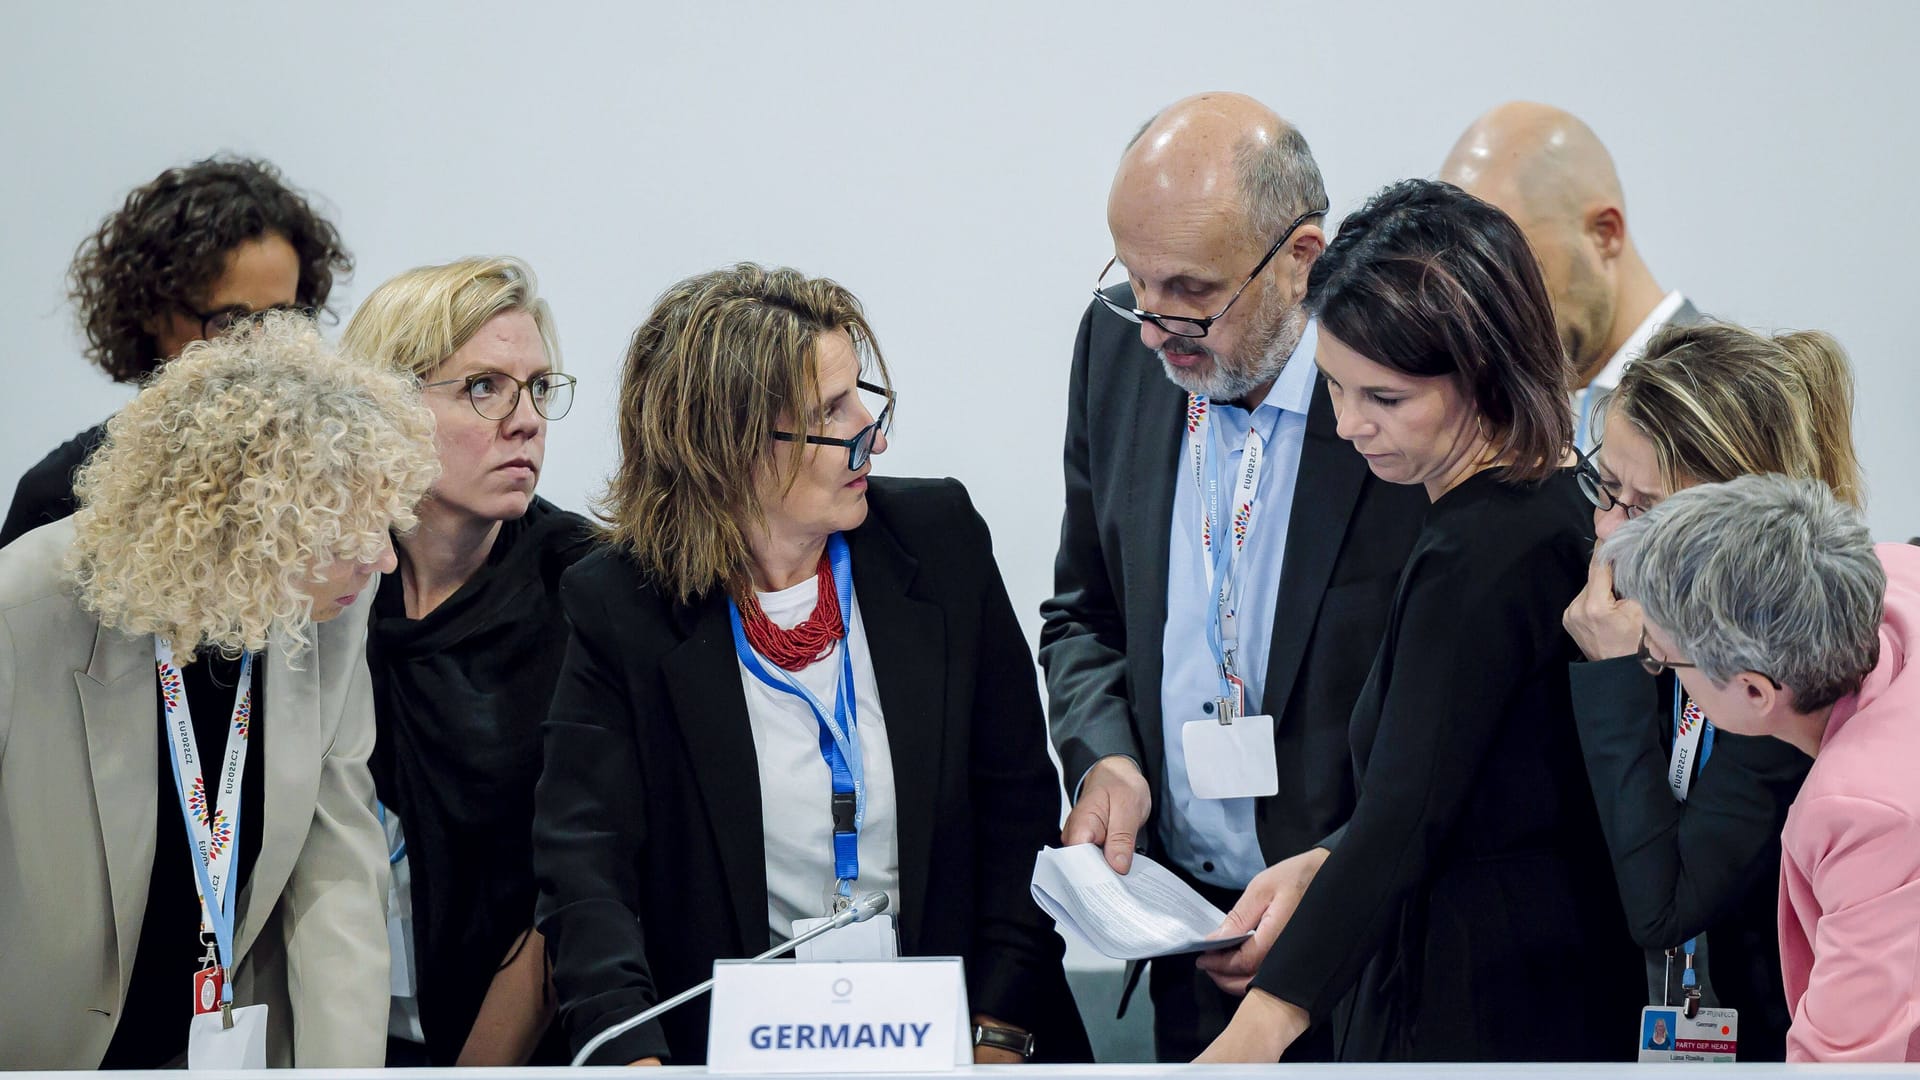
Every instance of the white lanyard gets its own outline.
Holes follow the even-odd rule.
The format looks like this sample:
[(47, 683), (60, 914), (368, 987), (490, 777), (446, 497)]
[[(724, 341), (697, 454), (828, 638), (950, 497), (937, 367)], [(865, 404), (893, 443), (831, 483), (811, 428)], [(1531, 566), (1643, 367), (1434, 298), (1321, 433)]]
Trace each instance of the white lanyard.
[[(169, 642), (155, 638), (155, 654), (175, 781), (188, 831), (201, 909), (201, 934), (213, 933), (222, 971), (230, 972), (233, 962), (233, 878), (237, 875), (242, 781), (252, 716), (252, 653), (243, 655), (218, 788), (207, 790), (184, 685)], [(223, 979), (223, 995), (231, 1001), (231, 979)]]
[(1223, 698), (1231, 685), (1237, 691), (1237, 609), (1238, 563), (1251, 533), (1255, 496), (1265, 464), (1265, 441), (1251, 422), (1243, 444), (1243, 459), (1232, 483), (1230, 520), (1221, 514), (1221, 484), (1215, 464), (1209, 402), (1205, 396), (1190, 394), (1186, 418), (1188, 451), (1201, 505), (1200, 536), (1213, 606), (1209, 623), (1209, 644), (1221, 669)]
[(1668, 777), (1670, 786), (1677, 801), (1686, 802), (1694, 774), (1698, 767), (1703, 766), (1713, 746), (1712, 726), (1696, 702), (1684, 695), (1676, 680), (1674, 709), (1675, 725)]

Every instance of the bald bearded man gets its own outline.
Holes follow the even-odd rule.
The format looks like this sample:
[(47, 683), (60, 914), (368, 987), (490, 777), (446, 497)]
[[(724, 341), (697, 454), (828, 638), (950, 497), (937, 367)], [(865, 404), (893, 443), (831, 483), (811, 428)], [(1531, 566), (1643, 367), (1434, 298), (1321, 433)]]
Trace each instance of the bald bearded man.
[[(1297, 855), (1303, 884), (1319, 861), (1308, 851), (1347, 818), (1355, 798), (1346, 724), (1382, 635), (1392, 593), (1427, 504), (1419, 489), (1382, 483), (1338, 436), (1327, 390), (1314, 365), (1315, 329), (1302, 308), (1310, 268), (1325, 245), (1326, 192), (1305, 138), (1268, 108), (1244, 95), (1213, 93), (1178, 101), (1148, 123), (1124, 152), (1106, 207), (1115, 253), (1080, 324), (1073, 357), (1065, 458), (1066, 502), (1053, 598), (1044, 605), (1040, 655), (1049, 688), (1052, 732), (1074, 802), (1062, 842), (1100, 844), (1114, 869), (1126, 873), (1136, 848), (1147, 850), (1228, 910), (1257, 873)], [(1253, 970), (1200, 972), (1190, 954), (1151, 962), (1157, 1054), (1162, 1061), (1189, 1061), (1225, 1028)], [(1325, 1032), (1296, 1043), (1287, 1060), (1326, 1059), (1333, 1045)], [(1272, 900), (1290, 907), (1298, 893), (1286, 886)]]
[(1624, 195), (1611, 155), (1588, 126), (1566, 111), (1537, 103), (1510, 101), (1478, 118), (1455, 144), (1442, 167), (1439, 177), (1502, 209), (1522, 227), (1540, 263), (1553, 301), (1559, 333), (1576, 372), (1572, 389), (1578, 446), (1590, 451), (1599, 435), (1592, 428), (1592, 406), (1602, 392), (1616, 386), (1627, 364), (1640, 356), (1655, 333), (1666, 326), (1700, 323), (1701, 315), (1680, 292), (1663, 290), (1639, 254), (1627, 224)]

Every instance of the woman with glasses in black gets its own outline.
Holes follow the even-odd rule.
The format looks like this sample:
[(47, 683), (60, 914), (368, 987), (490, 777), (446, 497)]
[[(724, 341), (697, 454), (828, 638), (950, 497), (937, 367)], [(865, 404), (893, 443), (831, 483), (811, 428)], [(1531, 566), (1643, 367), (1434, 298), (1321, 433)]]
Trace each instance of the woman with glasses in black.
[[(166, 171), (137, 190), (81, 244), (68, 273), (69, 293), (88, 343), (87, 358), (117, 383), (137, 384), (193, 341), (214, 337), (243, 318), (272, 309), (324, 310), (335, 278), (352, 272), (352, 261), (334, 228), (264, 160), (214, 158)], [(104, 421), (54, 449), (22, 477), (0, 532), (0, 546), (74, 512), (73, 473), (105, 439)]]
[(541, 914), (568, 1041), (592, 1063), (702, 1063), (707, 1057), (707, 1004), (699, 999), (621, 1034), (615, 1026), (709, 977), (716, 959), (755, 956), (875, 891), (889, 899), (885, 914), (820, 940), (821, 957), (963, 956), (977, 1061), (1086, 1060), (1089, 1048), (1061, 967), (1062, 943), (1028, 893), (1035, 852), (1057, 836), (1059, 799), (1029, 650), (994, 562), (987, 528), (958, 482), (873, 478), (873, 458), (886, 450), (893, 400), (884, 363), (857, 299), (834, 282), (746, 264), (681, 281), (659, 299), (629, 345), (619, 410), (622, 458), (602, 506), (610, 543), (567, 574), (561, 595), (573, 632), (549, 720), (534, 834)]
[[(1739, 1015), (1739, 1059), (1783, 1061), (1789, 1016), (1781, 976), (1777, 923), (1781, 828), (1813, 759), (1779, 740), (1720, 732), (1683, 694), (1674, 677), (1647, 654), (1640, 608), (1615, 596), (1610, 566), (1597, 555), (1585, 587), (1563, 618), (1586, 659), (1571, 665), (1576, 722), (1630, 928), (1647, 955), (1647, 1004), (1734, 1008)], [(1602, 442), (1579, 470), (1601, 547), (1616, 528), (1683, 488), (1764, 473), (1823, 480), (1846, 502), (1859, 505), (1863, 494), (1850, 432), (1852, 381), (1846, 355), (1826, 333), (1802, 332), (1768, 337), (1731, 325), (1706, 323), (1662, 332), (1598, 408)]]
[(420, 1042), (431, 1065), (505, 1066), (561, 1061), (558, 1039), (543, 1042), (552, 1011), (543, 943), (533, 927), (534, 891), (531, 841), (534, 787), (540, 772), (541, 729), (564, 652), (567, 630), (558, 595), (561, 575), (591, 548), (591, 525), (537, 497), (548, 423), (567, 415), (576, 380), (562, 371), (552, 316), (529, 267), (516, 258), (476, 258), (408, 271), (377, 288), (356, 313), (343, 336), (345, 350), (414, 375), (432, 412), (442, 472), (418, 511), (419, 527), (394, 539), (398, 571), (383, 578), (373, 604), (368, 643), (379, 735), (371, 765), (389, 829), (398, 922), (392, 1064), (418, 1064)]

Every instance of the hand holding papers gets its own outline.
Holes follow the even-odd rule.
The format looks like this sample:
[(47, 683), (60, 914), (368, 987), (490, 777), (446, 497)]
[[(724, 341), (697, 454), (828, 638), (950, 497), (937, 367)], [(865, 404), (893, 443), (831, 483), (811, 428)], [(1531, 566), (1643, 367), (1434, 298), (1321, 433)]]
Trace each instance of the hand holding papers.
[(1128, 875), (1115, 874), (1097, 845), (1083, 844), (1057, 849), (1043, 849), (1037, 856), (1031, 889), (1036, 902), (1069, 938), (1077, 938), (1109, 958), (1132, 960), (1233, 947), (1250, 935), (1208, 939), (1225, 919), (1225, 915), (1167, 869), (1144, 855), (1135, 855)]

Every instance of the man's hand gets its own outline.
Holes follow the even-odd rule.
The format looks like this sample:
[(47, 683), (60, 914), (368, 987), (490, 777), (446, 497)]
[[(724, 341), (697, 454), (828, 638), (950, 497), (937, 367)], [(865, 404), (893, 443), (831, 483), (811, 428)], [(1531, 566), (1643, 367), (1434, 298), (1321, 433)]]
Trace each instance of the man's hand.
[(1330, 852), (1317, 846), (1272, 866), (1254, 877), (1223, 923), (1210, 937), (1230, 937), (1251, 932), (1253, 936), (1232, 949), (1203, 953), (1196, 959), (1196, 966), (1207, 973), (1223, 991), (1238, 996), (1247, 994), (1250, 982)]
[(1634, 655), (1639, 647), (1643, 625), (1641, 609), (1637, 602), (1618, 599), (1615, 594), (1612, 567), (1596, 552), (1590, 565), (1587, 585), (1575, 598), (1563, 615), (1563, 624), (1588, 660), (1600, 660)]
[(1295, 1005), (1256, 989), (1248, 994), (1221, 1035), (1195, 1060), (1195, 1064), (1216, 1063), (1275, 1063), (1308, 1027), (1309, 1014)]
[(1130, 869), (1140, 832), (1151, 810), (1151, 797), (1148, 785), (1138, 766), (1128, 757), (1113, 755), (1100, 759), (1087, 773), (1081, 785), (1079, 796), (1068, 816), (1062, 831), (1062, 843), (1067, 846), (1088, 843), (1100, 845), (1108, 863), (1119, 874), (1125, 875)]

